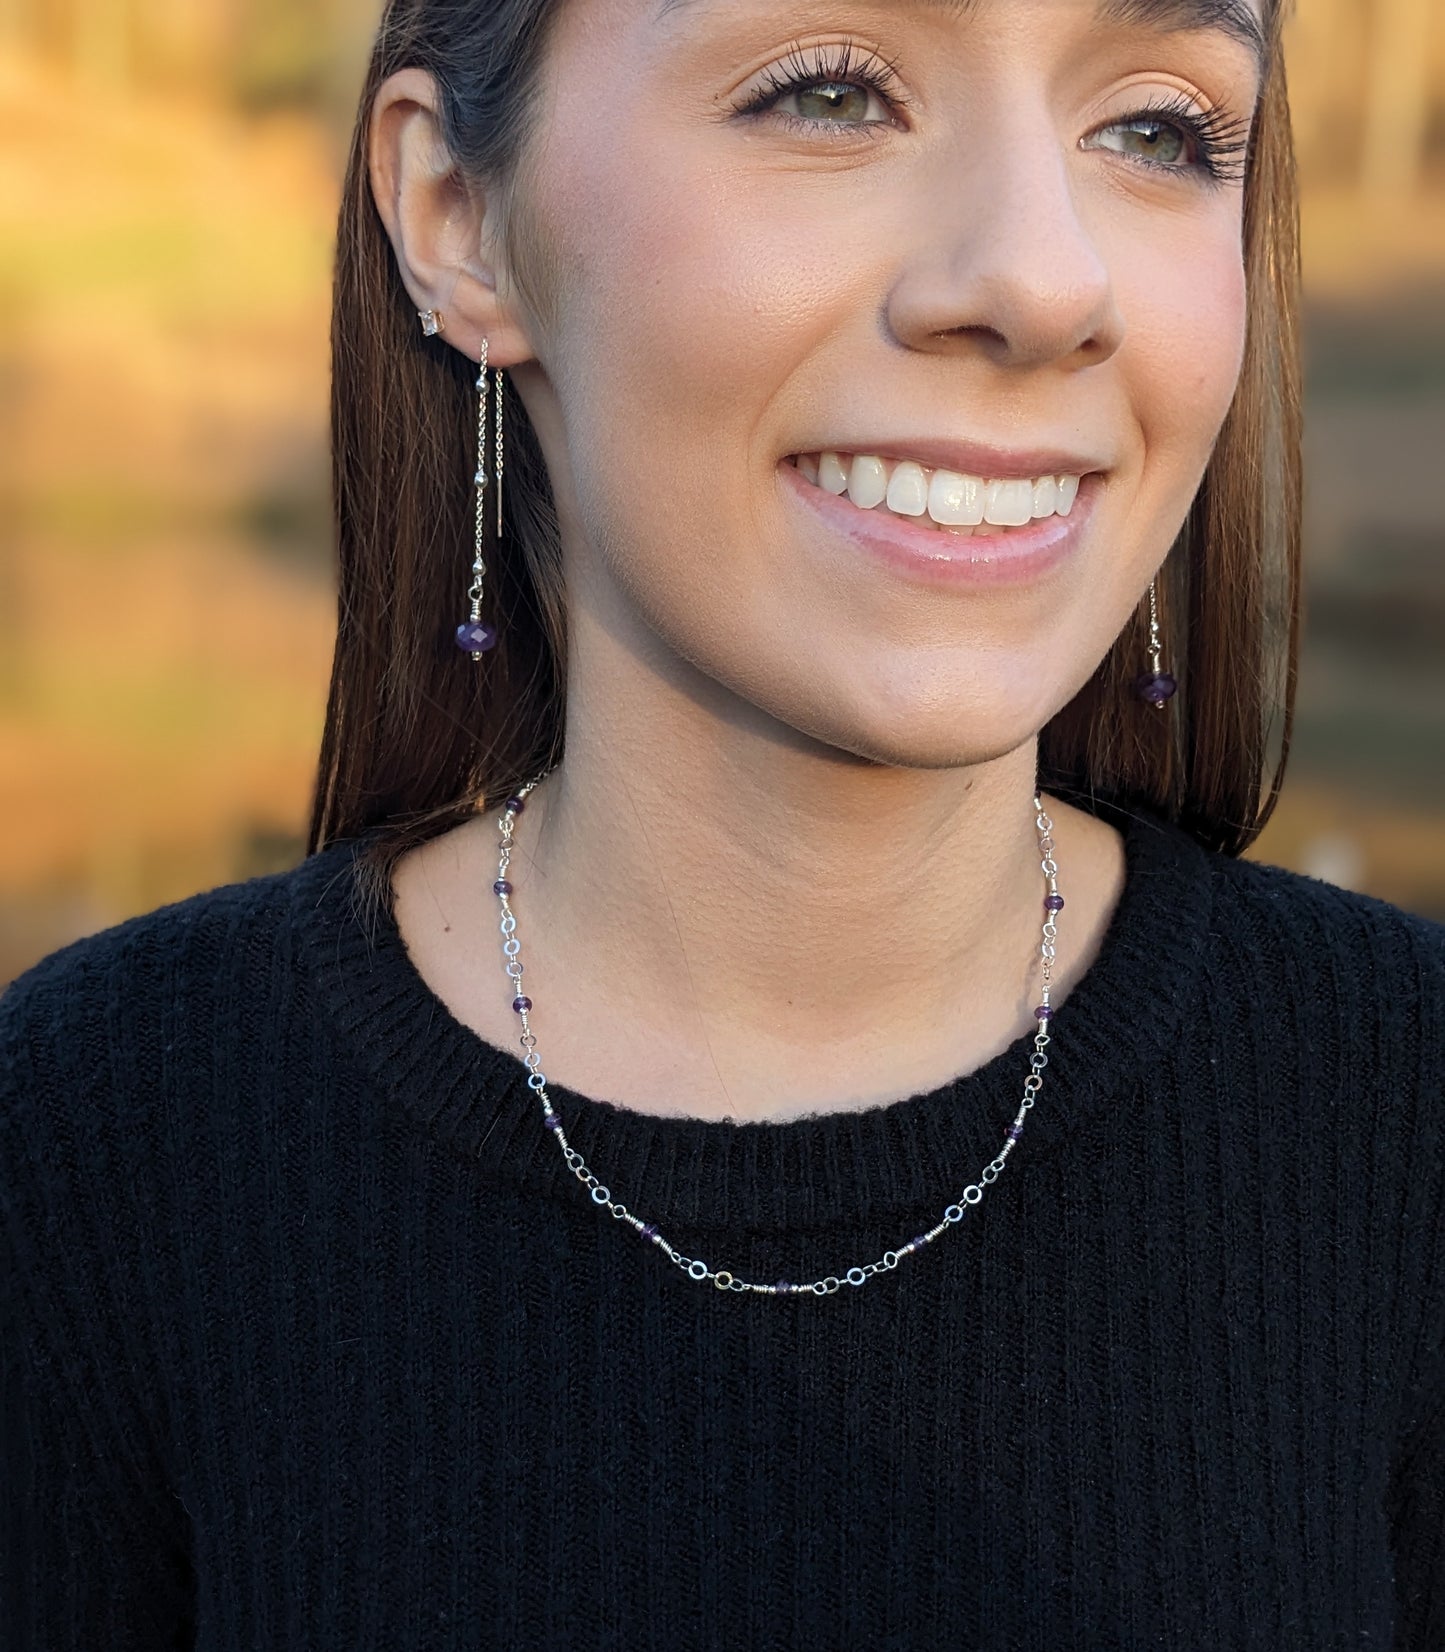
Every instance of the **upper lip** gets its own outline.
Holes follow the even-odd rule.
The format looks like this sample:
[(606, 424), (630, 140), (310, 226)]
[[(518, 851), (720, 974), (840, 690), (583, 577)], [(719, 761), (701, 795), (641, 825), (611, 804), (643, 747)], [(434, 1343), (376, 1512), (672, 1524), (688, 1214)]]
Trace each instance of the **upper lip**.
[(900, 460), (915, 460), (928, 469), (941, 469), (987, 479), (1033, 479), (1050, 475), (1085, 475), (1108, 468), (1098, 460), (1059, 449), (1006, 449), (985, 444), (957, 442), (944, 439), (893, 437), (824, 444), (801, 452), (842, 452)]

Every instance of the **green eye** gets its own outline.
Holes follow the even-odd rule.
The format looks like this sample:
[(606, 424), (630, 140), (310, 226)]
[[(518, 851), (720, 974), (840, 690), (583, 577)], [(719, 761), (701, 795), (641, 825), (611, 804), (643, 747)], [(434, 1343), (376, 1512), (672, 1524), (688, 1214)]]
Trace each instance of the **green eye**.
[[(1171, 124), (1152, 119), (1137, 119), (1129, 122), (1119, 123), (1107, 129), (1108, 132), (1121, 133), (1128, 139), (1137, 139), (1137, 146), (1120, 152), (1132, 152), (1159, 164), (1174, 166), (1187, 155), (1188, 147), (1183, 132)], [(1105, 142), (1104, 147), (1115, 147)]]
[(1236, 119), (1222, 104), (1202, 111), (1182, 95), (1131, 113), (1098, 130), (1085, 146), (1108, 148), (1143, 166), (1208, 184), (1242, 181), (1252, 133), (1252, 121)]
[(816, 82), (801, 87), (792, 94), (797, 100), (799, 114), (804, 118), (826, 121), (835, 116), (846, 117), (851, 116), (861, 121), (866, 119), (872, 93), (870, 89), (858, 83), (844, 84)]

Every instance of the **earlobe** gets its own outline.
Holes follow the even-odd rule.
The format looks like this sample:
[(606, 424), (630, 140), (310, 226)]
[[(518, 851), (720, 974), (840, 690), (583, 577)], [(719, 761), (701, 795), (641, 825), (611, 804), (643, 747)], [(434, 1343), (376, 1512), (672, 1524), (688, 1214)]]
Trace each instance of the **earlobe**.
[(368, 166), (373, 199), (390, 240), (402, 279), (417, 310), (440, 310), (446, 314), (446, 340), (474, 360), (479, 358), (482, 338), (487, 338), (493, 364), (503, 368), (533, 358), (529, 340), (499, 299), (496, 273), (482, 254), (486, 215), (485, 194), (464, 179), (445, 146), (437, 117), (438, 93), (434, 78), (424, 70), (409, 67), (391, 75), (377, 90), (368, 125)]

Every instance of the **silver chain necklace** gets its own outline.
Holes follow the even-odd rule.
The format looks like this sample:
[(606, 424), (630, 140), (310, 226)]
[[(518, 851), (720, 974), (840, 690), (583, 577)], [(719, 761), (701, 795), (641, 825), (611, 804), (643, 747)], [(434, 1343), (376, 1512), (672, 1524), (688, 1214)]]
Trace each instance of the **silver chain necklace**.
[[(711, 1280), (717, 1289), (775, 1294), (833, 1294), (845, 1284), (861, 1286), (878, 1273), (895, 1269), (903, 1259), (920, 1251), (964, 1218), (966, 1208), (982, 1201), (983, 1185), (969, 1183), (935, 1226), (866, 1265), (850, 1267), (842, 1277), (830, 1276), (807, 1283), (746, 1281), (679, 1252), (653, 1224), (646, 1223), (613, 1197), (568, 1142), (561, 1121), (547, 1094), (529, 1018), (533, 1000), (521, 991), (523, 968), (510, 899), (514, 889), (507, 877), (512, 851), (515, 818), (524, 810), (526, 797), (550, 773), (550, 768), (524, 785), (506, 801), (498, 821), (501, 837), (498, 875), (492, 889), (501, 902), (504, 967), (514, 993), (512, 1008), (520, 1018), (528, 1086), (541, 1097), (544, 1126), (552, 1132), (571, 1171), (587, 1189), (594, 1203), (630, 1225), (692, 1279), (701, 1283)], [(1058, 891), (1051, 820), (1044, 811), (1040, 794), (1032, 796), (1045, 886), (1041, 950), (1041, 1000), (1033, 1012), (1038, 1025), (1022, 1100), (998, 1155), (981, 1172), (979, 1183), (991, 1184), (1003, 1170), (1042, 1085), (1041, 1071), (1048, 1063), (1051, 970), (1055, 954), (1056, 914), (1066, 904)]]

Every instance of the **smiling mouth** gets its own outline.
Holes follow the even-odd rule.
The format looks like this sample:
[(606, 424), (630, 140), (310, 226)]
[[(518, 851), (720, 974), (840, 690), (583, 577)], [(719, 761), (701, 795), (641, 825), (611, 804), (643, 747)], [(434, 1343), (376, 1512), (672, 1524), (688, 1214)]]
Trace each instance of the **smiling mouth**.
[(1073, 509), (1082, 477), (1078, 475), (1046, 475), (1035, 478), (987, 478), (924, 466), (914, 461), (829, 451), (791, 455), (785, 462), (794, 466), (811, 484), (848, 501), (858, 509), (902, 517), (917, 526), (964, 538), (998, 537), (1052, 515), (1067, 517)]

